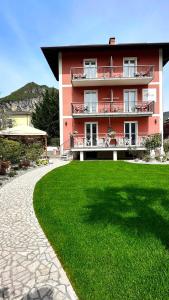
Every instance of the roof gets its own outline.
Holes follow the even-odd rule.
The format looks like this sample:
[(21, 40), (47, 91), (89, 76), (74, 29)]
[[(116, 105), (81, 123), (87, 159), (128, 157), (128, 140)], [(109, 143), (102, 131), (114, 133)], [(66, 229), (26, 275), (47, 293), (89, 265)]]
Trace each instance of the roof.
[(29, 111), (30, 112), (26, 111), (7, 111), (7, 114), (11, 116), (24, 115), (31, 115), (31, 112)]
[(114, 49), (119, 49), (142, 48), (158, 48), (156, 49), (162, 48), (163, 52), (163, 65), (165, 65), (169, 60), (169, 43), (165, 43), (161, 42), (163, 43), (138, 43), (118, 44), (112, 45), (108, 44), (78, 45), (61, 46), (41, 47), (41, 49), (52, 71), (54, 75), (57, 80), (59, 79), (58, 62), (58, 56), (59, 52), (72, 51), (82, 50), (89, 49), (96, 50), (101, 49), (99, 50)]
[(46, 136), (47, 134), (46, 132), (35, 128), (30, 126), (16, 126), (14, 127), (5, 129), (5, 130), (0, 131), (0, 136)]

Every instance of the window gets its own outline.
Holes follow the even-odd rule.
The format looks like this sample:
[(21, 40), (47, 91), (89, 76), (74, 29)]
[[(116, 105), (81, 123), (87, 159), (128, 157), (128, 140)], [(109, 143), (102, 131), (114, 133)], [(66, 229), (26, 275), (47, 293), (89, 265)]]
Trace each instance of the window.
[(96, 78), (97, 76), (97, 63), (96, 59), (85, 59), (84, 62), (84, 73), (86, 76), (86, 78)]
[(133, 112), (135, 111), (136, 101), (137, 103), (136, 98), (137, 95), (136, 90), (125, 90), (124, 93), (124, 111), (127, 112)]
[(87, 111), (91, 113), (96, 112), (97, 112), (98, 104), (98, 94), (96, 90), (87, 90), (89, 91), (84, 91), (84, 103), (87, 108)]
[(97, 146), (97, 140), (98, 124), (96, 123), (91, 122), (93, 123), (85, 123), (85, 145), (88, 146)]
[(123, 65), (123, 73), (124, 77), (134, 77), (137, 71), (136, 69), (137, 67), (137, 59), (135, 58), (124, 58)]
[(138, 132), (137, 128), (138, 126), (137, 122), (125, 122), (124, 125), (124, 129), (125, 141), (126, 145), (130, 146), (135, 145), (137, 145), (137, 130)]
[(142, 89), (142, 97), (143, 101), (156, 101), (156, 88), (150, 88), (146, 89)]

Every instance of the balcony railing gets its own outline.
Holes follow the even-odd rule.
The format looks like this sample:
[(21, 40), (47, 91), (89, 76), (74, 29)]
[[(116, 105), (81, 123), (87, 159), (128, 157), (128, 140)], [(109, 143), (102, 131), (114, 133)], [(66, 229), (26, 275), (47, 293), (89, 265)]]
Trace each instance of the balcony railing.
[(101, 66), (95, 67), (97, 66), (83, 67), (75, 67), (71, 68), (71, 75), (72, 81), (76, 81), (81, 80), (79, 81), (91, 80), (95, 80), (95, 79), (99, 80), (104, 79), (104, 80), (109, 79), (146, 79), (144, 78), (152, 79), (154, 74), (154, 67), (151, 65), (145, 65), (127, 66), (123, 65), (125, 66)]
[(90, 115), (88, 116), (95, 115), (100, 115), (100, 116), (109, 114), (110, 115), (119, 115), (117, 114), (130, 115), (134, 114), (143, 115), (149, 115), (153, 114), (154, 110), (154, 101), (145, 102), (139, 101), (137, 103), (131, 102), (116, 101), (110, 102), (103, 102), (99, 101), (101, 102), (92, 102), (87, 104), (75, 102), (77, 103), (71, 103), (72, 107), (72, 114), (75, 116), (83, 116)]
[(145, 139), (149, 135), (147, 134), (136, 135), (134, 133), (131, 137), (127, 134), (122, 133), (118, 133), (113, 137), (111, 137), (104, 133), (104, 134), (93, 135), (92, 137), (88, 136), (80, 135), (73, 136), (73, 134), (70, 138), (70, 146), (72, 149), (97, 148), (124, 148), (137, 147), (145, 149), (144, 148)]

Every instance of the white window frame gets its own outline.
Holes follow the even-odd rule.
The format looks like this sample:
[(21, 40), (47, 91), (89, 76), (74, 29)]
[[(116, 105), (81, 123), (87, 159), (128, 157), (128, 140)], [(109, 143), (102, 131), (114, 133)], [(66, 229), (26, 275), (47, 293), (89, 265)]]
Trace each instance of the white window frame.
[[(142, 90), (142, 100), (143, 102), (152, 101), (156, 102), (157, 98), (157, 89), (155, 88), (145, 88), (143, 89)], [(145, 100), (144, 97), (144, 91), (148, 91), (149, 90), (154, 90), (155, 92), (155, 100), (148, 100), (150, 99)]]
[(136, 100), (135, 104), (137, 105), (138, 101), (138, 89), (123, 89), (123, 108), (125, 113), (125, 92), (132, 91), (136, 92)]
[[(86, 140), (86, 125), (89, 124), (96, 124), (96, 139), (98, 142), (98, 122), (86, 122), (84, 123), (85, 125), (84, 131), (85, 137)], [(90, 147), (94, 147), (93, 144), (92, 146), (88, 146)]]
[(83, 68), (85, 71), (85, 62), (88, 61), (93, 61), (91, 60), (95, 61), (96, 65), (95, 63), (96, 71), (96, 79), (98, 77), (97, 74), (98, 76), (97, 67), (97, 58), (84, 58), (83, 61)]
[[(135, 60), (135, 66), (136, 66), (136, 70), (135, 70), (137, 74), (137, 60), (139, 59), (137, 57), (123, 57), (123, 76), (124, 76), (124, 62), (125, 60)], [(130, 78), (130, 77), (127, 77), (127, 78)], [(132, 78), (132, 77), (131, 77)]]
[(85, 94), (89, 92), (96, 92), (97, 98), (96, 112), (97, 114), (98, 110), (98, 90), (84, 90), (84, 105), (85, 103)]
[[(137, 146), (138, 136), (138, 121), (125, 121), (124, 124), (124, 138), (125, 136), (125, 124), (127, 123), (131, 123), (129, 124), (134, 123), (136, 124), (136, 144)], [(131, 131), (130, 134), (131, 136)], [(132, 146), (131, 144), (130, 146)], [(134, 146), (134, 145), (133, 144), (133, 146)]]

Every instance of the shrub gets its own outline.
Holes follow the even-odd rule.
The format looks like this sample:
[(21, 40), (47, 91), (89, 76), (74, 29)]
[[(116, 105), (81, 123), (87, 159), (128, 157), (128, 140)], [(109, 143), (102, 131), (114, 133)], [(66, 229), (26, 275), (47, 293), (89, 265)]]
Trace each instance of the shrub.
[(149, 162), (151, 159), (150, 155), (146, 154), (143, 158), (143, 159), (145, 162)]
[(30, 165), (30, 161), (25, 159), (23, 160), (21, 160), (19, 164), (19, 168), (24, 168), (22, 167), (28, 168)]
[(49, 143), (49, 145), (54, 146), (59, 146), (60, 144), (60, 139), (58, 138), (50, 138)]
[(165, 153), (168, 153), (169, 151), (169, 139), (165, 139), (164, 142), (164, 149)]
[(13, 166), (12, 168), (14, 171), (18, 171), (20, 167), (18, 166), (20, 165), (15, 165), (17, 166)]
[(165, 155), (163, 155), (162, 160), (162, 162), (166, 162), (167, 160), (167, 156)]
[(35, 144), (31, 144), (26, 147), (25, 152), (26, 159), (31, 161), (35, 161), (40, 158), (41, 155), (43, 154), (44, 150), (41, 144), (37, 143), (33, 143)]
[(18, 162), (22, 154), (22, 146), (19, 142), (11, 140), (9, 140), (5, 138), (0, 138), (0, 157), (4, 160), (9, 160), (13, 163), (14, 163)]
[(7, 168), (8, 170), (10, 166), (10, 162), (8, 161), (0, 161), (0, 175), (5, 175), (7, 171)]
[(155, 150), (157, 148), (161, 147), (161, 135), (159, 134), (155, 134), (150, 136), (149, 136), (146, 138), (144, 144), (145, 142), (145, 148), (146, 146), (147, 150)]
[(40, 159), (36, 161), (37, 166), (46, 165), (47, 165), (49, 161), (46, 159)]
[(17, 172), (13, 170), (14, 171), (11, 171), (8, 175), (9, 177), (13, 177), (17, 175)]
[(162, 158), (159, 154), (158, 156), (155, 156), (155, 159), (160, 162), (161, 162)]

